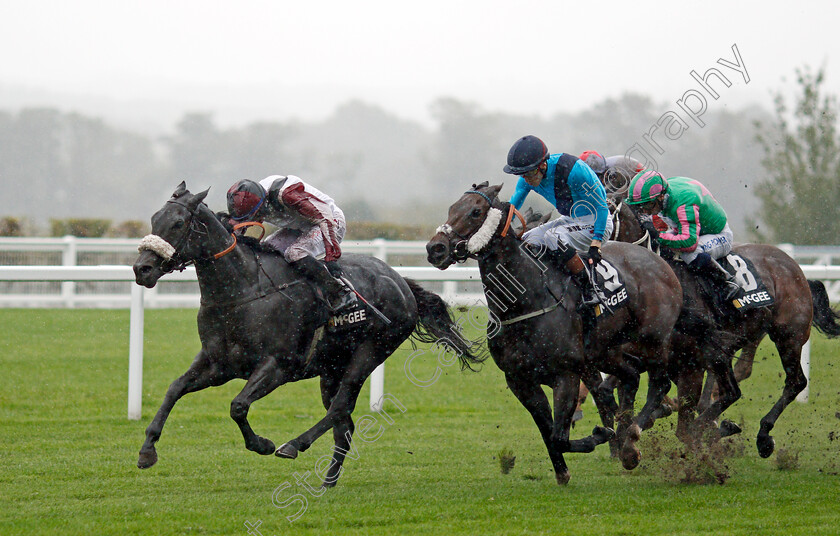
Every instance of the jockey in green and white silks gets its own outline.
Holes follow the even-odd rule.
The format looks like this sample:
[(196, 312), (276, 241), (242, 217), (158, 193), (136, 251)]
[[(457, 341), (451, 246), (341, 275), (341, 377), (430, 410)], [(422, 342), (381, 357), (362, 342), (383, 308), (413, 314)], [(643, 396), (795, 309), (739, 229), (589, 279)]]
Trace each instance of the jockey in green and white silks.
[(674, 177), (666, 179), (654, 170), (647, 169), (638, 173), (630, 183), (626, 203), (642, 213), (649, 215), (657, 214), (670, 228), (666, 231), (659, 233), (658, 240), (660, 245), (679, 252), (682, 260), (695, 272), (704, 274), (723, 284), (725, 299), (731, 299), (739, 293), (740, 287), (732, 276), (717, 263), (716, 259), (724, 257), (732, 250), (733, 234), (728, 224), (725, 211), (704, 185), (696, 180), (684, 177)]

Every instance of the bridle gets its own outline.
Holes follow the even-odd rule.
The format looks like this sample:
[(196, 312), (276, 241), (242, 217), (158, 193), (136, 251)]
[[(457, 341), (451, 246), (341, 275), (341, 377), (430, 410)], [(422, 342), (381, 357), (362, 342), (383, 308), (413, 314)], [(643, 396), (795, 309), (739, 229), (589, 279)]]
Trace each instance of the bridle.
[[(621, 209), (624, 204), (622, 200), (617, 203), (617, 205), (613, 199), (608, 198), (607, 200), (609, 205), (613, 209), (611, 215), (613, 217), (614, 227), (612, 235), (609, 239), (617, 241), (620, 233), (621, 223), (620, 213)], [(648, 250), (653, 251), (653, 244), (651, 235), (647, 229), (641, 228), (645, 231), (642, 237), (631, 243), (634, 245), (641, 245), (647, 248)], [(637, 217), (633, 211), (634, 216), (638, 221), (638, 215)]]
[[(502, 210), (493, 207), (496, 196), (492, 198), (479, 190), (468, 190), (463, 195), (478, 195), (485, 199), (490, 207), (482, 225), (466, 236), (456, 231), (450, 224), (446, 223), (438, 227), (436, 231), (450, 238), (453, 234), (460, 240), (452, 246), (452, 256), (455, 262), (462, 263), (471, 258), (479, 258), (481, 252), (493, 237), (501, 221)], [(509, 231), (513, 215), (517, 216), (522, 224), (522, 229), (517, 238), (521, 238), (525, 231), (526, 223), (523, 217), (513, 205), (510, 203), (504, 227), (499, 236), (504, 238)]]
[[(234, 225), (231, 233), (232, 243), (221, 251), (204, 257), (189, 259), (181, 259), (181, 252), (193, 234), (208, 235), (207, 224), (197, 219), (197, 213), (202, 203), (193, 208), (173, 197), (166, 202), (184, 207), (191, 214), (185, 226), (186, 230), (175, 245), (171, 245), (158, 235), (148, 235), (142, 239), (138, 251), (150, 250), (165, 260), (161, 265), (161, 269), (167, 274), (176, 270), (182, 271), (188, 266), (198, 261), (214, 261), (223, 257), (235, 249), (238, 241), (235, 233), (240, 229), (251, 226), (259, 226), (262, 230), (260, 240), (265, 233), (265, 228), (261, 223), (253, 221), (238, 223)], [(165, 252), (160, 248), (161, 243), (165, 247)]]

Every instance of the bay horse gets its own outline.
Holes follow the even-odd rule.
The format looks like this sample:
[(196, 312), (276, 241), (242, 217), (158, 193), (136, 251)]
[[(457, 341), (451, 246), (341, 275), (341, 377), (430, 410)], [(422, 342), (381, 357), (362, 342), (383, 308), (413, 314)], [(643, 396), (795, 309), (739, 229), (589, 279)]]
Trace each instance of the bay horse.
[[(516, 212), (510, 204), (497, 198), (502, 185), (490, 186), (485, 182), (472, 188), (450, 207), (447, 221), (427, 244), (428, 262), (442, 270), (469, 257), (477, 259), (493, 328), (488, 334), (488, 349), (496, 364), (504, 373), (508, 387), (529, 412), (537, 425), (550, 457), (558, 484), (566, 484), (571, 478), (563, 454), (567, 452), (591, 452), (596, 446), (612, 439), (613, 418), (616, 404), (611, 392), (595, 388), (601, 383), (599, 369), (621, 378), (619, 424), (622, 463), (630, 470), (639, 463), (640, 453), (635, 445), (641, 430), (652, 426), (654, 414), (671, 385), (666, 371), (669, 342), (682, 302), (682, 293), (677, 279), (664, 261), (647, 250), (623, 243), (606, 243), (603, 248), (603, 257), (622, 274), (626, 288), (627, 305), (599, 319), (588, 329), (584, 328), (585, 320), (577, 310), (580, 292), (544, 252), (535, 253), (518, 237), (508, 231), (511, 216)], [(604, 425), (583, 439), (570, 440), (570, 430), (581, 378), (592, 391)], [(633, 340), (650, 377), (646, 403), (634, 421), (631, 415), (640, 375), (635, 365), (623, 359), (622, 343)], [(543, 390), (542, 384), (553, 389), (554, 414)]]
[[(258, 244), (246, 245), (203, 202), (208, 190), (193, 195), (182, 182), (164, 205), (152, 218), (152, 234), (141, 241), (140, 254), (134, 265), (137, 283), (151, 289), (164, 274), (194, 263), (202, 297), (197, 319), (201, 348), (187, 371), (171, 384), (157, 413), (147, 429), (137, 466), (146, 469), (157, 462), (156, 442), (175, 403), (185, 394), (240, 378), (248, 382), (230, 404), (230, 415), (240, 428), (247, 449), (261, 454), (293, 459), (332, 427), (335, 448), (323, 485), (330, 488), (336, 484), (355, 429), (351, 414), (366, 377), (411, 336), (422, 342), (435, 342), (444, 338), (457, 349), (463, 366), (468, 367), (481, 360), (462, 338), (450, 336), (457, 327), (441, 297), (402, 277), (383, 261), (372, 257), (346, 254), (340, 260), (345, 273), (360, 294), (383, 313), (390, 323), (371, 315), (368, 323), (342, 331), (320, 330), (327, 319), (325, 304), (313, 287), (301, 280), (277, 252), (261, 249)], [(327, 414), (307, 431), (277, 448), (272, 441), (253, 432), (247, 418), (250, 406), (284, 383), (320, 376), (321, 398)]]
[[(774, 452), (775, 442), (770, 432), (785, 409), (806, 386), (807, 381), (801, 367), (801, 349), (809, 339), (811, 324), (830, 337), (840, 336), (840, 326), (837, 322), (838, 315), (831, 310), (827, 294), (821, 282), (807, 280), (797, 262), (775, 246), (755, 244), (736, 244), (731, 251), (751, 261), (774, 300), (772, 305), (729, 314), (716, 319), (708, 295), (682, 262), (668, 262), (681, 281), (687, 307), (691, 307), (692, 325), (691, 330), (678, 329), (678, 335), (673, 338), (673, 354), (670, 361), (682, 367), (675, 374), (680, 403), (678, 414), (678, 436), (691, 442), (693, 433), (709, 425), (741, 395), (737, 381), (748, 375), (746, 363), (751, 364), (759, 343), (767, 335), (775, 344), (786, 375), (782, 395), (767, 414), (761, 419), (756, 444), (759, 456), (767, 458)], [(618, 202), (613, 214), (622, 229), (617, 239), (628, 242), (642, 242), (646, 233), (636, 212), (625, 204)], [(705, 370), (710, 368), (720, 392), (720, 398), (701, 406), (700, 402), (703, 378)], [(730, 363), (738, 350), (742, 351), (740, 359), (746, 364), (736, 367), (739, 374), (722, 374), (714, 370), (713, 363), (722, 371), (721, 358)], [(739, 427), (725, 421), (720, 428), (720, 436), (740, 432)], [(702, 419), (692, 423), (696, 409), (700, 410)]]

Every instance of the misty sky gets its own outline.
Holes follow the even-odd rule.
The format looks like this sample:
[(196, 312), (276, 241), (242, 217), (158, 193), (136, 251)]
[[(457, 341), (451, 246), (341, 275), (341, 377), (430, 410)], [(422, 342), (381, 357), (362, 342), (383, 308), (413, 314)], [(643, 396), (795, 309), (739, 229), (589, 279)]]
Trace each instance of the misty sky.
[[(442, 95), (477, 103), (485, 111), (548, 115), (558, 111), (576, 111), (628, 90), (648, 94), (669, 107), (697, 84), (688, 73), (716, 67), (731, 76), (732, 87), (719, 86), (721, 98), (709, 106), (740, 107), (753, 101), (769, 107), (771, 90), (793, 87), (794, 68), (827, 66), (827, 89), (840, 94), (840, 32), (836, 27), (840, 8), (834, 2), (667, 2), (578, 2), (509, 0), (337, 1), (242, 1), (76, 0), (70, 1), (0, 0), (0, 88), (32, 89), (32, 105), (50, 105), (43, 91), (102, 97), (131, 108), (136, 102), (173, 104), (190, 111), (227, 110), (229, 119), (239, 113), (243, 119), (320, 119), (351, 98), (361, 99), (408, 119), (430, 121), (429, 104)], [(715, 63), (720, 58), (735, 62), (732, 46), (736, 44), (751, 81)]]

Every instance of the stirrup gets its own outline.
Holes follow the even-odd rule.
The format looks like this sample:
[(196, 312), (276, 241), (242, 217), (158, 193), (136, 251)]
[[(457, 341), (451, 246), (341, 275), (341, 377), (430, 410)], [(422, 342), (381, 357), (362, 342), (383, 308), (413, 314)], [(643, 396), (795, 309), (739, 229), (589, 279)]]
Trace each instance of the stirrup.
[(343, 289), (338, 296), (334, 298), (336, 303), (328, 299), (329, 308), (333, 313), (338, 314), (344, 310), (355, 306), (358, 300), (354, 292), (346, 286), (343, 286)]
[(729, 302), (735, 299), (743, 290), (737, 282), (726, 280), (722, 288), (725, 301)]

